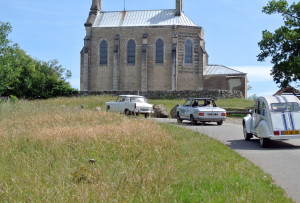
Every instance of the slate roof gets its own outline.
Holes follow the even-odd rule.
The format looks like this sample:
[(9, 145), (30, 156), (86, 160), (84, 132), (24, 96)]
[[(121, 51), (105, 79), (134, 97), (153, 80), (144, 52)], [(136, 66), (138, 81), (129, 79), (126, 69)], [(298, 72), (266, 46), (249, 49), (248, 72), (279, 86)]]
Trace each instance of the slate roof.
[(300, 91), (291, 86), (287, 86), (289, 87), (283, 88), (281, 89), (274, 94), (275, 95), (293, 95), (297, 97), (298, 97), (299, 101), (300, 99)]
[(199, 27), (194, 23), (183, 13), (181, 13), (181, 16), (175, 16), (175, 9), (170, 10), (156, 10), (134, 11), (127, 11), (105, 12), (99, 12), (95, 21), (92, 27), (127, 27), (150, 26), (171, 26), (175, 25), (188, 26)]
[(227, 67), (222, 65), (210, 65), (206, 66), (206, 71), (205, 69), (204, 75), (246, 75), (246, 73), (241, 72)]

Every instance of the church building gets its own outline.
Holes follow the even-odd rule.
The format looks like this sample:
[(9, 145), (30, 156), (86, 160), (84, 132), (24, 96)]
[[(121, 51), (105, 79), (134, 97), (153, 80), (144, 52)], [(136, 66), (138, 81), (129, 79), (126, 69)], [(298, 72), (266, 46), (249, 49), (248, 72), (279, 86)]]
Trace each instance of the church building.
[(197, 25), (182, 12), (182, 0), (176, 0), (176, 9), (158, 10), (114, 11), (112, 12), (102, 11), (101, 6), (101, 0), (92, 0), (92, 4), (88, 18), (85, 24), (86, 34), (84, 41), (84, 46), (81, 52), (81, 80), (80, 91), (125, 91), (136, 90), (141, 92), (156, 91), (197, 90), (210, 90), (214, 89), (223, 90), (240, 90), (246, 98), (247, 86), (247, 79), (246, 74), (220, 65), (208, 65), (208, 54), (205, 48), (204, 32), (203, 28)]

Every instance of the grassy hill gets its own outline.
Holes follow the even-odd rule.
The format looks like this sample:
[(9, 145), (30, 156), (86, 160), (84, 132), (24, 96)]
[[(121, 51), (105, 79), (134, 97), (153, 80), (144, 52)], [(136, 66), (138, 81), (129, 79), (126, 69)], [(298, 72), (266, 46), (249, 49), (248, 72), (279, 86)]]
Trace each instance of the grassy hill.
[(272, 183), (272, 178), (250, 162), (222, 144), (204, 135), (186, 130), (172, 125), (158, 124), (140, 117), (134, 118), (129, 118), (122, 115), (94, 110), (98, 106), (103, 107), (104, 102), (111, 100), (109, 95), (99, 97), (73, 98), (60, 98), (41, 101), (20, 101), (15, 104), (7, 103), (0, 103), (0, 202), (7, 202), (293, 202), (285, 194), (283, 190)]

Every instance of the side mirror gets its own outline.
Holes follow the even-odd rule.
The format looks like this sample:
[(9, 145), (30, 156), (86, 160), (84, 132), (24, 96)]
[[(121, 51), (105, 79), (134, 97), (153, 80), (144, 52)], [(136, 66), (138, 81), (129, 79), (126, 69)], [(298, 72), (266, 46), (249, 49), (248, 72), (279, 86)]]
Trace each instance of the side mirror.
[(248, 109), (248, 112), (251, 113), (252, 113), (252, 109)]

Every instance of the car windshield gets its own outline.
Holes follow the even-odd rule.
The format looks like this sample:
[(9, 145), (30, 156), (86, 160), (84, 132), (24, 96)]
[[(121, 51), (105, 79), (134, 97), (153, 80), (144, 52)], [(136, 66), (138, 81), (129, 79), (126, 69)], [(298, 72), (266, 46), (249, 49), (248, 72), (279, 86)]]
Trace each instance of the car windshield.
[(299, 104), (295, 102), (290, 102), (286, 103), (273, 103), (271, 104), (271, 108), (273, 112), (286, 112), (284, 111), (293, 112), (299, 112), (300, 110)]
[(147, 103), (147, 100), (143, 97), (130, 97), (130, 102), (136, 102), (143, 103)]

